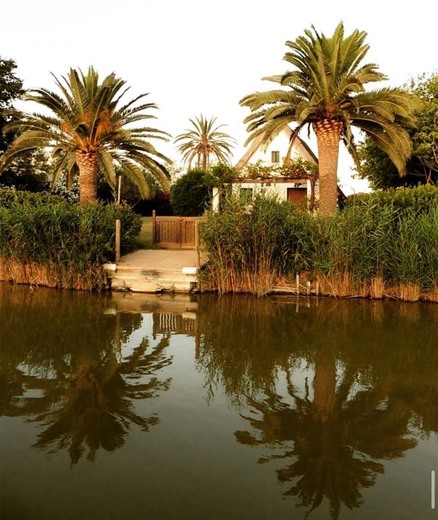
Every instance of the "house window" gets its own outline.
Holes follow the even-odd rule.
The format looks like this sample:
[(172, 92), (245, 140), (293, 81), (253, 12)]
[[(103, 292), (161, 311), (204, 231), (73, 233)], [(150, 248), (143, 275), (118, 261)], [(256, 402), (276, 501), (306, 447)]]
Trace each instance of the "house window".
[(272, 151), (271, 154), (271, 163), (279, 163), (280, 161), (280, 152), (278, 151)]

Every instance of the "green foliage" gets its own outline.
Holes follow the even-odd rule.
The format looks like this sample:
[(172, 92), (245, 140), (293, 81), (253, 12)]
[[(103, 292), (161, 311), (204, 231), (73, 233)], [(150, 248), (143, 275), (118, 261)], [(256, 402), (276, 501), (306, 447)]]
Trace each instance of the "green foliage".
[(349, 200), (344, 210), (336, 215), (333, 219), (325, 220), (321, 228), (321, 243), (315, 250), (317, 254), (314, 261), (315, 270), (327, 275), (338, 273), (349, 273), (355, 284), (368, 283), (376, 277), (381, 277), (390, 284), (405, 283), (418, 284), (422, 290), (428, 290), (438, 283), (438, 226), (436, 226), (438, 215), (438, 189), (430, 186), (425, 186), (413, 189), (399, 189), (360, 195)]
[(393, 189), (369, 193), (364, 193), (348, 198), (346, 202), (346, 206), (356, 206), (365, 208), (369, 207), (378, 209), (388, 206), (392, 207), (399, 212), (413, 211), (417, 215), (424, 213), (428, 213), (433, 210), (438, 204), (438, 188), (428, 185), (424, 185), (413, 189), (403, 188)]
[(67, 203), (61, 197), (45, 194), (29, 194), (12, 190), (0, 190), (0, 256), (3, 260), (14, 259), (22, 263), (30, 262), (44, 266), (57, 281), (56, 285), (60, 287), (71, 287), (73, 278), (82, 277), (87, 278), (89, 272), (98, 273), (97, 279), (87, 281), (91, 287), (99, 288), (102, 281), (101, 270), (104, 263), (113, 260), (115, 245), (115, 220), (120, 218), (122, 230), (121, 251), (126, 252), (132, 249), (135, 239), (141, 228), (140, 220), (129, 207), (122, 205), (105, 205), (98, 203), (80, 206)]
[(31, 193), (17, 189), (13, 188), (0, 188), (0, 208), (7, 209), (17, 205), (27, 205), (31, 206), (50, 205), (65, 202), (65, 200), (60, 196), (48, 193)]
[(208, 268), (214, 283), (221, 292), (251, 292), (262, 293), (267, 291), (275, 277), (299, 272), (310, 268), (309, 260), (312, 256), (310, 249), (312, 244), (307, 238), (314, 228), (314, 222), (308, 214), (298, 210), (288, 201), (279, 201), (275, 198), (256, 194), (250, 206), (241, 197), (226, 196), (221, 213), (209, 212), (206, 221), (201, 228), (201, 237), (207, 251), (209, 259)]
[(205, 224), (201, 227), (202, 239), (209, 257), (209, 271), (213, 286), (222, 292), (268, 292), (277, 278), (284, 276), (289, 277), (306, 270), (310, 279), (327, 278), (352, 281), (348, 294), (368, 294), (370, 285), (378, 278), (385, 285), (410, 284), (417, 285), (422, 292), (434, 291), (438, 285), (438, 188), (425, 186), (414, 189), (402, 189), (360, 196), (349, 201), (345, 209), (333, 217), (319, 216), (315, 218), (299, 210), (290, 203), (259, 195), (249, 205), (242, 198), (228, 197), (220, 213), (209, 212)]
[(221, 186), (226, 183), (230, 183), (239, 177), (239, 172), (233, 167), (223, 163), (218, 164), (211, 167), (210, 172), (214, 179), (216, 185)]
[[(18, 121), (24, 116), (21, 113), (13, 108), (14, 103), (21, 98), (24, 93), (22, 81), (15, 75), (16, 63), (12, 60), (5, 60), (0, 57), (0, 156), (7, 151), (16, 136), (16, 133), (5, 133), (4, 130), (6, 126)], [(34, 191), (45, 191), (48, 187), (48, 172), (47, 157), (43, 151), (35, 152), (27, 150), (22, 157), (14, 159), (5, 170), (0, 177), (0, 186), (15, 186), (19, 189)]]
[(15, 75), (16, 63), (12, 60), (0, 57), (0, 112), (1, 112), (12, 107), (13, 102), (20, 98), (23, 93), (23, 81)]
[(422, 106), (415, 112), (416, 118), (416, 127), (407, 129), (413, 144), (412, 156), (407, 161), (406, 175), (400, 176), (388, 156), (383, 153), (367, 136), (359, 147), (359, 157), (360, 161), (359, 176), (368, 180), (374, 189), (385, 189), (393, 187), (406, 186), (411, 187), (421, 184), (431, 183), (435, 185), (438, 181), (438, 73), (429, 76), (421, 75), (403, 88), (417, 96), (422, 102)]
[[(351, 223), (356, 216), (357, 222), (353, 227), (356, 233), (361, 232), (360, 237), (346, 233), (342, 236), (348, 237), (347, 249), (351, 252), (350, 256), (341, 256), (337, 269), (341, 263), (346, 264), (345, 268), (353, 272), (359, 281), (369, 281), (375, 276), (381, 275), (392, 283), (407, 283), (418, 284), (422, 290), (432, 289), (438, 282), (438, 188), (426, 185), (413, 189), (399, 189), (359, 195), (348, 202), (346, 208), (333, 224), (339, 234), (345, 233), (345, 223)], [(345, 262), (344, 258), (352, 258), (351, 263)], [(339, 239), (334, 238), (332, 243), (337, 244)]]
[(278, 175), (289, 178), (310, 178), (315, 179), (318, 175), (318, 166), (312, 162), (305, 160), (300, 157), (289, 159), (284, 161), (283, 164), (265, 164), (260, 160), (255, 163), (250, 163), (246, 165), (243, 171), (243, 176), (252, 179), (266, 179)]
[(212, 188), (214, 184), (214, 179), (211, 174), (201, 170), (195, 169), (189, 171), (184, 175), (179, 178), (171, 188), (170, 201), (174, 214), (180, 216), (198, 216), (203, 214), (210, 204), (212, 193)]

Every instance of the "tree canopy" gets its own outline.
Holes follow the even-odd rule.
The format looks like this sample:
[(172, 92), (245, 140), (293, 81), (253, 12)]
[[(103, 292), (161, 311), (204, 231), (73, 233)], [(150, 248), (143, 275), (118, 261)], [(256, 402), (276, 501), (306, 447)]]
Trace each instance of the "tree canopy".
[(11, 112), (14, 101), (18, 100), (22, 95), (24, 93), (22, 80), (15, 75), (16, 63), (12, 60), (5, 59), (0, 56), (0, 154), (4, 153), (9, 146), (12, 140), (12, 137), (5, 135), (4, 130), (5, 125), (12, 120), (12, 116)]
[[(22, 98), (24, 92), (22, 80), (16, 74), (16, 64), (14, 60), (8, 59), (4, 59), (0, 57), (0, 156), (3, 155), (10, 146), (16, 135), (4, 132), (5, 127), (12, 122), (21, 119), (22, 114), (14, 108), (14, 103)], [(5, 170), (0, 178), (0, 185), (5, 186), (13, 186), (19, 189), (29, 191), (41, 191), (46, 189), (48, 185), (47, 164), (47, 158), (43, 151), (33, 152), (29, 151), (20, 157), (13, 160)]]
[(212, 189), (215, 182), (214, 177), (208, 172), (199, 169), (189, 170), (189, 171), (178, 179), (171, 187), (170, 198), (171, 206), (175, 215), (184, 216), (197, 216), (202, 215), (207, 208), (210, 202), (212, 194)]
[(378, 148), (370, 138), (366, 137), (359, 147), (360, 168), (358, 172), (360, 177), (368, 180), (374, 189), (383, 189), (402, 186), (412, 187), (421, 184), (438, 184), (438, 73), (429, 75), (424, 74), (413, 80), (403, 88), (421, 98), (422, 106), (415, 113), (417, 121), (416, 127), (408, 129), (413, 145), (413, 152), (407, 163), (406, 175), (400, 176), (397, 170), (386, 154)]

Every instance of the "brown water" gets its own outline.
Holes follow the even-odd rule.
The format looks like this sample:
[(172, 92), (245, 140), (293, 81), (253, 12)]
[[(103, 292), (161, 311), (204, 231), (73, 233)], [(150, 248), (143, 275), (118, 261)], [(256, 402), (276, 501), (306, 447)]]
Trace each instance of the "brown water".
[(438, 472), (438, 305), (346, 300), (236, 297), (181, 297), (64, 292), (0, 285), (0, 519), (5, 520), (269, 519), (438, 519), (438, 509), (432, 509), (435, 490), (431, 472)]

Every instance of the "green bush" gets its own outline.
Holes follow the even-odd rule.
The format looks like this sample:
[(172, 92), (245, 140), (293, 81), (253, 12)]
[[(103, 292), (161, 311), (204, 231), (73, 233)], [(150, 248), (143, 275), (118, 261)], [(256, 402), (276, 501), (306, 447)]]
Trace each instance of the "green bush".
[(205, 211), (209, 207), (212, 195), (212, 189), (214, 182), (212, 175), (201, 170), (189, 170), (186, 174), (179, 178), (171, 188), (170, 197), (170, 201), (172, 209), (175, 215), (180, 216), (197, 216), (202, 215)]

